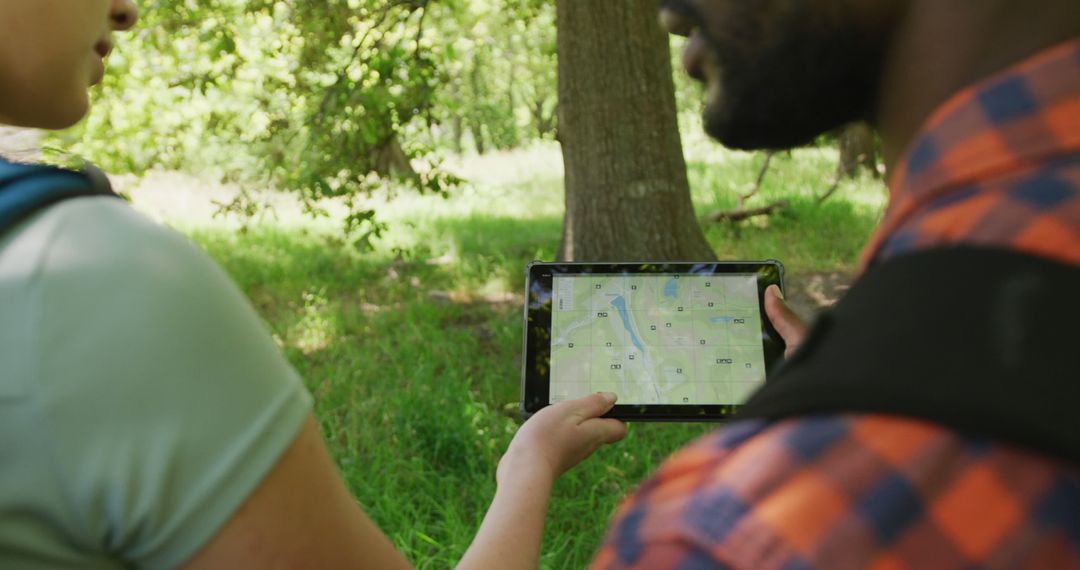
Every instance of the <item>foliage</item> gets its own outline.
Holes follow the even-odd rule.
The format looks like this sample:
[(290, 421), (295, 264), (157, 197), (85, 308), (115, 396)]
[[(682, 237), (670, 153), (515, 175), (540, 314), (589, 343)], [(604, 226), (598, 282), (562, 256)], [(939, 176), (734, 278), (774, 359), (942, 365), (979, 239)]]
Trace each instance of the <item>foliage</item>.
[(463, 141), (467, 133), (479, 154), (491, 149), (511, 149), (531, 140), (554, 137), (557, 123), (557, 66), (554, 4), (543, 0), (496, 0), (491, 2), (469, 2), (456, 14), (453, 27), (457, 33), (447, 43), (447, 56), (442, 68), (447, 81), (438, 101), (437, 111), (442, 119), (450, 122), (449, 147), (459, 153), (464, 152)]
[[(460, 149), (463, 130), (468, 127), (479, 147), (510, 148), (552, 132), (554, 84), (553, 10), (541, 0), (329, 0), (313, 2), (278, 0), (151, 0), (143, 5), (142, 21), (136, 31), (121, 38), (90, 118), (58, 143), (112, 171), (141, 173), (153, 168), (208, 173), (252, 187), (267, 186), (298, 192), (310, 213), (322, 213), (317, 203), (324, 198), (342, 198), (353, 213), (345, 227), (363, 244), (385, 228), (363, 202), (373, 191), (406, 186), (443, 195), (460, 182), (441, 167), (441, 146), (451, 140)], [(257, 210), (255, 197), (245, 194), (222, 206), (225, 212), (243, 213)], [(539, 108), (536, 131), (527, 131), (531, 108)]]

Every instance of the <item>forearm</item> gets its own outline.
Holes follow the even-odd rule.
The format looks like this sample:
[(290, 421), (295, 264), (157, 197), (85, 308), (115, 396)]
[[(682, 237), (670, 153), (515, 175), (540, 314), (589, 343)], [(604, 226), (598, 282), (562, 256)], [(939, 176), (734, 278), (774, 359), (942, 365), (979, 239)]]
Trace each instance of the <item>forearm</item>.
[(599, 418), (613, 407), (617, 396), (612, 393), (600, 393), (548, 406), (531, 417), (515, 436), (497, 469), (498, 490), (475, 539), (458, 566), (460, 570), (514, 569), (537, 569), (545, 519), (553, 484), (556, 478), (590, 455), (603, 444), (617, 442), (625, 436), (626, 426), (617, 420)]
[(540, 549), (547, 509), (553, 482), (552, 476), (536, 473), (509, 481), (499, 486), (491, 505), (473, 542), (458, 566), (459, 570), (501, 569), (512, 570), (520, 568), (534, 570), (538, 567)]

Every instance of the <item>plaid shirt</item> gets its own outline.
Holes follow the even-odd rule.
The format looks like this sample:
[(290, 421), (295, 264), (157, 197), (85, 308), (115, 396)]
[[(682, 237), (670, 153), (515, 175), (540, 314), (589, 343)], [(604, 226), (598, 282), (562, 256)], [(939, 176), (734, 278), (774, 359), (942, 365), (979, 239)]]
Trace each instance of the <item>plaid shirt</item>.
[[(754, 420), (739, 421), (681, 450), (620, 507), (593, 568), (657, 569), (742, 568), (760, 569), (845, 568), (902, 569), (993, 568), (1080, 569), (1080, 467), (917, 420), (870, 414), (808, 416), (771, 423)], [(1080, 265), (1080, 39), (1058, 46), (957, 94), (929, 119), (891, 182), (890, 208), (864, 255), (866, 265), (913, 250), (960, 244), (1010, 249)]]

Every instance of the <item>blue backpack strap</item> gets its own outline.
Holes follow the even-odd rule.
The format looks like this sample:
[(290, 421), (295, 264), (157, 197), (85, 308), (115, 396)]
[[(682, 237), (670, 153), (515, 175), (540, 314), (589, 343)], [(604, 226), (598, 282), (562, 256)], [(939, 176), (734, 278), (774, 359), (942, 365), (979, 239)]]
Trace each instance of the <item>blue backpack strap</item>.
[(65, 199), (83, 196), (116, 196), (104, 175), (92, 167), (88, 167), (82, 171), (74, 171), (41, 165), (11, 163), (0, 159), (0, 233), (5, 232), (35, 212)]

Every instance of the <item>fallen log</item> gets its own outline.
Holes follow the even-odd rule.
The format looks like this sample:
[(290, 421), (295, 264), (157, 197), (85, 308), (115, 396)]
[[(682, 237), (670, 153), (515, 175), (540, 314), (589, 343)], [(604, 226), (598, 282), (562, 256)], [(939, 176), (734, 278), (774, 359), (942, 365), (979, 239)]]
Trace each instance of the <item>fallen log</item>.
[(748, 209), (740, 209), (717, 212), (710, 214), (705, 217), (705, 221), (713, 223), (732, 222), (737, 222), (759, 216), (767, 216), (777, 212), (788, 208), (790, 203), (786, 200), (781, 200), (763, 207)]

